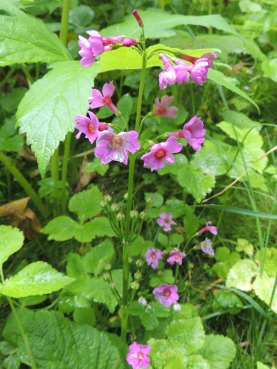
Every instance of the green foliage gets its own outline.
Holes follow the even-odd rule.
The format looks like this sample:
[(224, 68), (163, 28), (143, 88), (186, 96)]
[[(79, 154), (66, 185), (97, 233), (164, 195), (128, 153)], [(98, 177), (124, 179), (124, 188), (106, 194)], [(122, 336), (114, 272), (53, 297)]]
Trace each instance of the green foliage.
[(115, 255), (115, 252), (113, 244), (110, 240), (106, 240), (94, 247), (89, 251), (86, 254), (83, 258), (83, 262), (84, 268), (85, 269), (87, 273), (91, 273), (97, 276), (102, 273), (104, 269), (107, 264), (112, 262)]
[(0, 65), (3, 66), (19, 63), (29, 63), (40, 62), (51, 63), (70, 59), (69, 53), (57, 36), (50, 31), (46, 24), (41, 20), (28, 15), (16, 8), (10, 1), (2, 0), (0, 6), (0, 25), (1, 23), (0, 34), (1, 47), (0, 54)]
[(13, 228), (10, 226), (0, 225), (0, 267), (2, 268), (3, 263), (8, 260), (8, 258), (19, 250), (20, 250), (23, 245), (24, 239), (23, 233), (18, 229), (17, 228)]
[(84, 169), (83, 172), (86, 173), (90, 173), (95, 171), (102, 176), (108, 171), (109, 167), (109, 165), (106, 165), (102, 164), (99, 158), (94, 158), (94, 160), (93, 161), (88, 163)]
[(219, 277), (225, 279), (231, 267), (235, 264), (240, 260), (240, 255), (236, 252), (231, 252), (228, 248), (224, 246), (225, 247), (220, 247), (216, 249), (215, 256), (216, 261), (217, 261), (213, 266), (213, 270), (216, 272)]
[(49, 264), (44, 262), (38, 261), (39, 262), (34, 262), (28, 265), (20, 271), (15, 275), (5, 280), (0, 286), (0, 293), (4, 295), (17, 298), (47, 294), (57, 291), (74, 281), (74, 279), (63, 275), (52, 268)]
[(15, 124), (14, 118), (10, 118), (5, 120), (3, 126), (1, 126), (0, 131), (0, 151), (14, 152), (18, 152), (22, 150), (23, 146), (23, 141), (22, 136), (16, 135)]
[(61, 141), (65, 139), (66, 134), (71, 131), (72, 133), (75, 124), (74, 117), (78, 114), (85, 114), (88, 108), (87, 99), (90, 94), (96, 72), (95, 69), (88, 69), (81, 67), (77, 61), (68, 61), (55, 64), (53, 69), (46, 74), (43, 78), (35, 82), (30, 89), (25, 95), (18, 108), (17, 117), (21, 133), (26, 133), (27, 137), (27, 141), (31, 146), (36, 156), (41, 174), (44, 175), (50, 158)]
[[(107, 334), (99, 331), (87, 325), (78, 325), (64, 318), (61, 313), (46, 311), (33, 312), (28, 310), (20, 310), (18, 314), (30, 343), (35, 360), (40, 369), (58, 368), (61, 369), (91, 369), (92, 367), (96, 369), (124, 369), (117, 350), (112, 344)], [(23, 363), (30, 365), (30, 360), (26, 352), (25, 344), (21, 336), (17, 334), (14, 318), (10, 317), (4, 330), (4, 337), (18, 347), (19, 355)]]

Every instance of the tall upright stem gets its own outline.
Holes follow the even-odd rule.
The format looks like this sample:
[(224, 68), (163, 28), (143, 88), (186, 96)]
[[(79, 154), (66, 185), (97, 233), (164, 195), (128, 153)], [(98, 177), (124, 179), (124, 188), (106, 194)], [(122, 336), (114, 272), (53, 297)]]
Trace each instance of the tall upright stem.
[(0, 162), (2, 162), (7, 169), (14, 177), (27, 194), (30, 196), (34, 204), (40, 212), (44, 218), (46, 218), (48, 212), (46, 207), (43, 203), (38, 195), (32, 187), (27, 180), (16, 167), (12, 162), (4, 153), (0, 152)]
[[(127, 329), (128, 325), (128, 305), (129, 295), (128, 286), (129, 276), (128, 253), (128, 247), (130, 239), (130, 234), (129, 230), (130, 224), (130, 212), (132, 208), (133, 200), (134, 178), (136, 156), (132, 155), (130, 159), (129, 169), (128, 184), (128, 194), (126, 211), (125, 234), (125, 239), (123, 239), (123, 294), (122, 309), (121, 332), (121, 337), (124, 342), (126, 338)], [(136, 114), (135, 129), (138, 133), (140, 124), (141, 118), (142, 101), (145, 81), (146, 69), (146, 61), (147, 56), (144, 50), (143, 52), (142, 57), (142, 68), (139, 89), (137, 108)]]

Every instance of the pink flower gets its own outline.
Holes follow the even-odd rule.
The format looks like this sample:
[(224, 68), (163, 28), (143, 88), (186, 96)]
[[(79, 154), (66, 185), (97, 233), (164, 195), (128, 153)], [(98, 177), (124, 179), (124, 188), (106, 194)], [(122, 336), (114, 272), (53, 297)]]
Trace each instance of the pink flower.
[(164, 252), (158, 249), (157, 249), (150, 247), (147, 251), (145, 257), (146, 255), (146, 261), (147, 265), (150, 265), (153, 269), (157, 269), (158, 265), (158, 261), (161, 259), (164, 254)]
[(175, 303), (179, 300), (178, 289), (176, 285), (162, 284), (161, 284), (153, 290), (153, 293), (156, 300), (159, 300), (160, 303), (166, 307), (168, 307)]
[(82, 66), (88, 67), (92, 65), (94, 63), (96, 56), (101, 54), (106, 50), (103, 43), (103, 40), (102, 36), (96, 31), (92, 30), (87, 32), (88, 33), (90, 37), (87, 39), (83, 38), (85, 37), (79, 36), (79, 38), (78, 43), (81, 48), (82, 49), (78, 52), (82, 58), (80, 62)]
[(205, 81), (206, 81), (209, 67), (211, 62), (208, 58), (200, 58), (194, 63), (190, 71), (191, 75), (191, 77), (198, 85), (202, 86)]
[(166, 142), (162, 142), (157, 144), (154, 144), (151, 148), (150, 152), (143, 155), (141, 158), (144, 162), (144, 167), (151, 167), (151, 171), (153, 171), (164, 167), (165, 163), (165, 162), (174, 163), (175, 161), (174, 156), (171, 154), (180, 152), (182, 149), (182, 144), (178, 143), (175, 138), (176, 137), (169, 137)]
[(171, 213), (167, 213), (161, 212), (158, 219), (157, 220), (157, 224), (161, 226), (165, 232), (167, 232), (171, 231), (172, 227), (172, 225), (176, 225), (176, 224), (173, 220), (173, 214)]
[(170, 252), (170, 256), (167, 260), (168, 263), (172, 265), (175, 263), (178, 263), (179, 265), (183, 265), (182, 264), (183, 257), (185, 257), (185, 253), (182, 252), (176, 248)]
[(205, 53), (207, 54), (203, 54), (201, 57), (201, 59), (203, 58), (208, 59), (209, 63), (208, 67), (212, 67), (213, 65), (212, 59), (216, 59), (218, 58), (217, 54), (211, 53)]
[(208, 221), (205, 226), (198, 231), (197, 235), (199, 235), (205, 232), (209, 232), (213, 234), (213, 235), (217, 235), (217, 230), (216, 226), (212, 225), (212, 222), (210, 221)]
[(203, 252), (208, 255), (213, 256), (214, 256), (214, 249), (213, 249), (211, 240), (207, 238), (205, 238), (205, 240), (200, 243), (200, 248), (202, 251)]
[(155, 100), (155, 104), (154, 115), (164, 117), (176, 118), (176, 113), (177, 115), (178, 108), (173, 106), (168, 106), (173, 102), (174, 98), (173, 96), (163, 96), (160, 101), (157, 97)]
[(201, 146), (204, 142), (205, 140), (204, 136), (206, 132), (204, 128), (204, 124), (200, 117), (196, 116), (195, 116), (190, 119), (190, 121), (186, 123), (183, 127), (183, 136), (187, 141), (190, 146), (196, 151), (197, 151), (201, 150)]
[(129, 351), (126, 358), (127, 363), (134, 369), (137, 369), (148, 368), (149, 364), (150, 364), (150, 360), (148, 356), (149, 353), (151, 349), (152, 348), (148, 345), (139, 344), (135, 342), (129, 346)]
[(128, 152), (135, 153), (140, 147), (138, 140), (138, 134), (136, 131), (120, 132), (119, 134), (115, 134), (111, 128), (109, 131), (105, 130), (106, 131), (99, 132), (94, 153), (96, 157), (100, 157), (103, 164), (107, 164), (111, 161), (117, 161), (127, 165), (128, 161)]
[(173, 66), (168, 58), (163, 54), (161, 54), (160, 57), (165, 67), (163, 71), (159, 73), (159, 85), (160, 89), (163, 89), (170, 85), (174, 84), (176, 81), (176, 74), (174, 69)]
[(74, 126), (74, 128), (79, 130), (79, 132), (76, 136), (77, 139), (79, 139), (82, 133), (84, 134), (87, 139), (89, 139), (89, 140), (91, 144), (95, 141), (98, 136), (99, 121), (98, 120), (97, 116), (93, 113), (89, 111), (88, 113), (90, 118), (86, 116), (82, 115), (77, 115), (75, 118), (77, 125)]
[(105, 83), (102, 90), (102, 94), (99, 90), (95, 89), (92, 89), (92, 96), (88, 98), (90, 105), (92, 109), (101, 107), (105, 105), (109, 107), (114, 113), (117, 113), (117, 109), (115, 105), (113, 103), (111, 99), (111, 97), (115, 91), (115, 87), (112, 80), (108, 83)]
[(176, 58), (174, 60), (176, 64), (173, 68), (175, 72), (176, 77), (176, 81), (178, 84), (182, 84), (184, 82), (189, 82), (190, 76), (189, 71), (190, 73), (191, 67), (191, 66), (183, 62)]
[(135, 39), (129, 38), (124, 38), (122, 41), (122, 45), (128, 47), (133, 46), (137, 44), (137, 41)]

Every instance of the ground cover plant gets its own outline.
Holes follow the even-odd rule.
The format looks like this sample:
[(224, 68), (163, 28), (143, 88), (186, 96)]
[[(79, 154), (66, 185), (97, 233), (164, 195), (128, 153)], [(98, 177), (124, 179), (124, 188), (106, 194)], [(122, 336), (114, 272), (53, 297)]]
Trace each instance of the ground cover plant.
[(57, 0), (12, 1), (2, 0), (0, 4), (0, 64), (1, 68), (0, 179), (0, 295), (1, 313), (0, 369), (104, 369), (108, 368), (159, 369), (263, 369), (276, 367), (277, 258), (276, 243), (276, 119), (273, 107), (276, 96), (276, 30), (274, 22), (277, 10), (275, 3), (270, 1), (253, 2), (244, 0), (224, 3), (175, 1), (110, 2)]

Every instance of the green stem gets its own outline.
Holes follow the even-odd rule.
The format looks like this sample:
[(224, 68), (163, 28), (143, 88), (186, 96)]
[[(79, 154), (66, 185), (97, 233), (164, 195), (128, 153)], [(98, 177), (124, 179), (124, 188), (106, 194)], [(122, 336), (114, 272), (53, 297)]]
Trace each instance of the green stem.
[(66, 139), (65, 138), (64, 151), (62, 169), (62, 176), (61, 185), (62, 189), (61, 194), (61, 204), (62, 212), (66, 212), (67, 202), (67, 195), (66, 191), (67, 181), (68, 165), (70, 154), (70, 145), (71, 141), (72, 133), (68, 133)]
[(62, 13), (61, 22), (60, 39), (65, 46), (67, 44), (68, 28), (68, 21), (70, 6), (70, 0), (63, 0)]
[(12, 162), (4, 153), (0, 152), (0, 162), (2, 162), (7, 169), (16, 179), (20, 185), (24, 190), (31, 198), (35, 205), (45, 219), (47, 216), (47, 209), (37, 194), (29, 183), (26, 179), (21, 173), (14, 165)]
[[(125, 239), (123, 239), (123, 291), (122, 308), (121, 331), (121, 338), (125, 343), (128, 324), (128, 310), (127, 310), (129, 294), (128, 288), (129, 276), (128, 251), (128, 248), (130, 233), (129, 229), (130, 225), (130, 212), (132, 207), (133, 201), (134, 177), (136, 157), (134, 154), (130, 158), (129, 170), (128, 183), (128, 194), (126, 211), (125, 234)], [(141, 117), (142, 101), (145, 81), (146, 71), (146, 58), (147, 56), (145, 51), (143, 51), (142, 58), (142, 68), (139, 89), (137, 108), (136, 114), (135, 129), (138, 132), (140, 125)]]
[[(33, 369), (37, 369), (37, 367), (31, 348), (29, 341), (23, 326), (17, 313), (12, 299), (10, 297), (6, 296), (12, 312), (14, 316), (18, 329), (21, 335), (25, 345), (27, 353), (31, 362), (31, 368)], [(1, 266), (0, 270), (1, 280), (3, 284), (4, 282), (4, 276), (2, 267)]]

